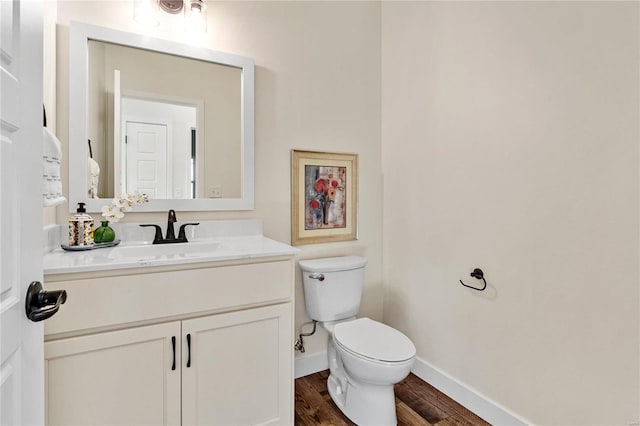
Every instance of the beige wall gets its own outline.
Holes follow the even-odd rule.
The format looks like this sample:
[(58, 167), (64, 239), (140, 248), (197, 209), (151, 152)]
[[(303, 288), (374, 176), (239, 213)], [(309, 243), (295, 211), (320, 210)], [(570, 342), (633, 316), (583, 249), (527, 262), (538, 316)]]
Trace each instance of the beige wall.
[[(359, 241), (302, 247), (301, 258), (321, 257), (350, 254), (364, 255), (370, 261), (362, 310), (363, 315), (382, 319), (382, 195), (380, 115), (380, 4), (371, 2), (208, 2), (209, 27), (204, 46), (214, 49), (254, 57), (256, 66), (255, 92), (256, 208), (254, 212), (178, 212), (178, 220), (201, 220), (256, 217), (263, 219), (266, 236), (285, 242), (290, 241), (291, 194), (290, 189), (290, 150), (299, 149), (355, 153), (359, 154)], [(58, 6), (58, 133), (66, 151), (68, 130), (68, 24), (74, 20), (131, 32), (144, 32), (132, 19), (132, 1), (59, 1)], [(181, 42), (187, 41), (180, 21), (163, 13), (161, 27), (146, 34)], [(299, 276), (296, 277), (296, 327), (307, 321)], [(166, 223), (166, 213), (128, 213), (124, 220)], [(307, 341), (307, 354), (324, 350), (327, 336), (322, 333)], [(68, 214), (66, 205), (57, 209), (57, 221), (64, 224)]]
[[(384, 319), (413, 338), (421, 358), (534, 424), (636, 424), (639, 419), (639, 184), (639, 2), (382, 2), (382, 143), (384, 182)], [(468, 273), (476, 266), (483, 267), (490, 286), (483, 294), (462, 287), (457, 280), (476, 281)]]
[[(97, 195), (107, 198), (109, 189), (113, 198), (113, 175), (110, 171), (113, 167), (113, 147), (108, 150), (107, 137), (108, 93), (106, 89), (107, 73), (105, 65), (105, 43), (89, 42), (88, 47), (88, 69), (92, 71), (87, 81), (87, 137), (91, 142), (91, 157), (99, 164), (100, 172), (97, 190)], [(113, 88), (109, 96), (113, 98)], [(114, 70), (109, 70), (112, 75)]]

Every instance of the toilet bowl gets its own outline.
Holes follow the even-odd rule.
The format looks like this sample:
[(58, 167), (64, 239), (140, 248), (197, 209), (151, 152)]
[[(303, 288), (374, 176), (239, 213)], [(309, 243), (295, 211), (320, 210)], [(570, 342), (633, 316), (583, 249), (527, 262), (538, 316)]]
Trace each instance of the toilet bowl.
[(330, 373), (327, 383), (330, 396), (343, 413), (357, 425), (397, 425), (395, 406), (394, 384), (404, 379), (409, 373), (414, 362), (416, 350), (410, 339), (398, 330), (368, 318), (356, 318), (359, 307), (364, 279), (364, 271), (367, 261), (362, 257), (349, 256), (333, 258), (300, 261), (302, 271), (307, 313), (332, 335), (328, 347), (328, 357)]
[(361, 318), (338, 323), (328, 330), (331, 335), (328, 351), (330, 374), (328, 385), (330, 396), (347, 417), (358, 425), (396, 425), (394, 385), (405, 378), (409, 374), (415, 359), (415, 346), (404, 334), (388, 326), (368, 318)]

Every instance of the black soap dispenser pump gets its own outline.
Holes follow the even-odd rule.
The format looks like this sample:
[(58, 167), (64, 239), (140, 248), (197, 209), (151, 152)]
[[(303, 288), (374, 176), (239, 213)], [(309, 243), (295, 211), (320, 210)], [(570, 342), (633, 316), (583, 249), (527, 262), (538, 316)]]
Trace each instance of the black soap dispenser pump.
[(93, 237), (94, 225), (94, 221), (92, 217), (86, 213), (85, 203), (81, 202), (78, 205), (77, 212), (69, 218), (69, 246), (90, 246), (94, 244)]

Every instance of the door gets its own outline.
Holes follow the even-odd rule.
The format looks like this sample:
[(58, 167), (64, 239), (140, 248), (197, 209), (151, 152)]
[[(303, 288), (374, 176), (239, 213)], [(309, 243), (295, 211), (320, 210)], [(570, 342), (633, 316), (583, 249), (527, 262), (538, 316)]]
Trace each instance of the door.
[(182, 395), (183, 425), (246, 425), (269, 424), (289, 425), (293, 423), (292, 412), (293, 393), (292, 365), (293, 359), (291, 320), (291, 303), (224, 314), (183, 321)]
[(42, 281), (42, 142), (43, 138), (42, 87), (43, 36), (42, 1), (0, 1), (0, 252), (0, 421), (1, 425), (42, 424), (44, 403), (43, 380), (43, 324), (29, 321), (25, 313), (26, 288), (33, 281)]
[(180, 338), (181, 326), (179, 321), (168, 323), (134, 328), (52, 341), (45, 343), (46, 411), (46, 425), (177, 425), (181, 424), (180, 391), (181, 381)]
[(163, 199), (167, 198), (167, 129), (166, 125), (135, 122), (127, 121), (126, 126), (126, 189), (128, 193), (138, 191), (146, 194), (151, 198), (158, 198)]

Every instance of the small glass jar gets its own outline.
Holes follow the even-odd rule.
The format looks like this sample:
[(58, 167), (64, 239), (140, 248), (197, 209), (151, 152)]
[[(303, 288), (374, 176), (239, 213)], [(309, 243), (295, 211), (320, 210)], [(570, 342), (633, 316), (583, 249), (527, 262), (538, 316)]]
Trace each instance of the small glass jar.
[(94, 239), (93, 237), (95, 243), (105, 243), (114, 241), (115, 237), (115, 231), (109, 226), (109, 222), (105, 220), (106, 221), (101, 221), (101, 226), (94, 230)]

